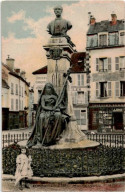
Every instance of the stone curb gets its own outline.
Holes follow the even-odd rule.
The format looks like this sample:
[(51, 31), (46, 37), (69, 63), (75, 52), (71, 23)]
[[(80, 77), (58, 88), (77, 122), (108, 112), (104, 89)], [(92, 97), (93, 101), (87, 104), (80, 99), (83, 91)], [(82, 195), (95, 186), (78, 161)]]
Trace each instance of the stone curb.
[[(33, 182), (50, 183), (70, 183), (68, 184), (75, 183), (86, 183), (103, 182), (110, 182), (121, 181), (125, 181), (125, 173), (121, 174), (111, 175), (102, 176), (98, 176), (84, 177), (75, 177), (71, 178), (61, 177), (33, 177), (29, 178), (29, 182)], [(2, 176), (2, 180), (15, 180), (15, 177), (13, 175), (9, 175), (3, 174)]]

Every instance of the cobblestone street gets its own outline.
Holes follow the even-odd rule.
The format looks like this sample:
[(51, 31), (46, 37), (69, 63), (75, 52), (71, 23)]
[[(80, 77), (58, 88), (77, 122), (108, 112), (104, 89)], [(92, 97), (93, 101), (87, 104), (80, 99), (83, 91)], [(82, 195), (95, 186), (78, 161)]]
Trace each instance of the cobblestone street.
[[(57, 183), (52, 184), (40, 184), (42, 183), (34, 184), (30, 184), (30, 189), (26, 189), (26, 188), (22, 190), (24, 192), (42, 192), (40, 191), (46, 192), (57, 191), (74, 192), (78, 192), (82, 191), (87, 192), (99, 192), (97, 191), (106, 192), (124, 192), (125, 190), (125, 183), (124, 181), (120, 181), (120, 182), (109, 183), (105, 183), (101, 182), (102, 183), (85, 184), (69, 184), (65, 183), (61, 184)], [(18, 189), (18, 187), (15, 187), (14, 183), (15, 182), (10, 180), (8, 181), (3, 181), (2, 184), (2, 191), (7, 192), (20, 192), (21, 190)]]

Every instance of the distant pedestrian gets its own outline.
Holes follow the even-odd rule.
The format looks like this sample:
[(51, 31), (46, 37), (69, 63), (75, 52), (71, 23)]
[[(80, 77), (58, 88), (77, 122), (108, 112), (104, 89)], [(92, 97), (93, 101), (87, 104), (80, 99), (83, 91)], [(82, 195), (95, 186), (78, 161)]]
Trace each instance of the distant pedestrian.
[(27, 183), (27, 179), (33, 175), (33, 173), (31, 167), (31, 163), (32, 161), (31, 156), (28, 156), (27, 158), (26, 152), (26, 148), (22, 148), (21, 150), (21, 154), (17, 156), (16, 163), (16, 167), (15, 178), (16, 180), (15, 185), (18, 185), (19, 183), (19, 189), (22, 190), (23, 190), (23, 180), (24, 182), (24, 186), (25, 188), (29, 188), (28, 184)]

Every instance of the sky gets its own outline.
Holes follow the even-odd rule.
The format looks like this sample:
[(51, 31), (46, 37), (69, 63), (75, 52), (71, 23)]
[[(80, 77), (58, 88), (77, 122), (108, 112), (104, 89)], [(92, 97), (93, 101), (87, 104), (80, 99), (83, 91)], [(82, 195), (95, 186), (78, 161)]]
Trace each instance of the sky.
[(63, 9), (62, 17), (72, 23), (73, 27), (67, 34), (71, 37), (72, 42), (76, 45), (76, 50), (82, 52), (80, 51), (85, 51), (86, 43), (86, 34), (89, 27), (88, 22), (88, 12), (91, 12), (95, 17), (97, 22), (104, 20), (111, 20), (111, 13), (114, 12), (117, 14), (117, 19), (125, 19), (125, 4), (124, 0), (118, 0), (120, 1), (112, 0), (92, 0), (60, 1), (61, 0), (55, 1), (38, 1), (3, 1), (1, 5), (2, 14), (1, 17), (1, 23), (2, 31), (1, 29), (2, 55), (2, 62), (6, 63), (7, 54), (11, 56), (10, 57), (15, 59), (15, 67), (26, 71), (27, 81), (33, 85), (35, 78), (32, 72), (46, 65), (47, 65), (46, 53), (42, 46), (46, 45), (50, 37), (46, 30), (48, 23), (55, 18), (53, 7), (56, 5), (62, 5)]

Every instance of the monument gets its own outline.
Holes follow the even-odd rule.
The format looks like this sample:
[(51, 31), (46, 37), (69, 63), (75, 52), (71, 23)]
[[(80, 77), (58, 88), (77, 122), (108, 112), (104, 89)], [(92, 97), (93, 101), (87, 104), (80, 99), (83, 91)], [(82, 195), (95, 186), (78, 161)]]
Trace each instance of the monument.
[[(79, 128), (74, 114), (71, 93), (71, 82), (72, 80), (70, 76), (70, 68), (71, 55), (74, 51), (74, 45), (69, 37), (66, 32), (72, 28), (72, 24), (66, 20), (61, 17), (63, 9), (61, 6), (55, 6), (54, 10), (56, 17), (53, 21), (48, 24), (47, 29), (48, 33), (52, 35), (48, 43), (42, 47), (46, 50), (47, 62), (48, 66), (47, 79), (47, 83), (44, 88), (39, 99), (38, 108), (36, 116), (36, 121), (31, 135), (27, 143), (27, 147), (43, 147), (43, 146), (51, 148), (71, 148), (75, 147), (76, 148), (87, 147), (86, 142), (86, 137), (83, 132)], [(91, 146), (99, 145), (96, 143), (89, 140), (88, 141)]]

